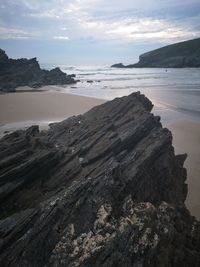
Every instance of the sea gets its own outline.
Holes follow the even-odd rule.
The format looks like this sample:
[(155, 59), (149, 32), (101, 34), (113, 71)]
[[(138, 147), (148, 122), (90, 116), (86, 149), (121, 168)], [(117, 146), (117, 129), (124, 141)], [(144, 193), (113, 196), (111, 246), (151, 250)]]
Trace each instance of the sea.
[[(53, 64), (41, 64), (41, 68), (49, 70), (58, 66), (64, 72), (68, 74), (75, 74), (78, 81), (77, 84), (60, 86), (51, 86), (51, 91), (61, 92), (107, 100), (111, 100), (117, 97), (121, 97), (139, 91), (150, 99), (154, 106), (151, 112), (161, 117), (162, 126), (167, 127), (174, 122), (188, 120), (200, 123), (200, 68), (184, 68), (180, 69), (152, 68), (135, 68), (127, 69), (111, 68), (110, 66), (94, 65), (77, 66)], [(22, 128), (26, 128), (34, 124), (40, 124), (40, 129), (48, 127), (48, 124), (54, 121), (24, 121), (14, 123), (0, 124), (0, 138), (4, 135), (6, 131), (12, 131)]]
[[(161, 116), (161, 120), (164, 125), (168, 125), (168, 124), (178, 120), (191, 120), (196, 122), (200, 122), (200, 68), (184, 68), (180, 69), (176, 68), (135, 68), (127, 69), (112, 68), (109, 66), (78, 66), (60, 65), (59, 66), (62, 71), (68, 74), (76, 74), (76, 79), (80, 81), (74, 85), (58, 87), (55, 87), (54, 90), (60, 91), (73, 94), (93, 97), (108, 100), (127, 95), (139, 91), (150, 99), (154, 105), (152, 112), (156, 115)], [(50, 64), (43, 64), (42, 67), (46, 69), (52, 69), (58, 65)]]

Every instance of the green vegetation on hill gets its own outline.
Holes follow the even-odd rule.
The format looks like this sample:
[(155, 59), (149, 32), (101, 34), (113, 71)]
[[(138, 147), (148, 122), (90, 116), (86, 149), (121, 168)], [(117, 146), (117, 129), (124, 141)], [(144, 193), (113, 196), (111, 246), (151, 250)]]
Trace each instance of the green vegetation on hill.
[(193, 67), (200, 67), (200, 38), (192, 40), (191, 40), (178, 43), (166, 46), (140, 55), (138, 63), (126, 66), (118, 64), (113, 65), (113, 67), (125, 67), (129, 68), (142, 67), (161, 67), (168, 68), (172, 67), (176, 68)]

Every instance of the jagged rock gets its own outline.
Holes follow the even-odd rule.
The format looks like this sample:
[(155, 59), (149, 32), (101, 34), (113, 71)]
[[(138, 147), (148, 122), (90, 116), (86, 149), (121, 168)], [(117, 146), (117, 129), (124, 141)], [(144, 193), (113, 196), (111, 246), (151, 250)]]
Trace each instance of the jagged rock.
[(140, 55), (138, 63), (125, 66), (122, 64), (115, 64), (110, 67), (121, 68), (139, 68), (148, 67), (171, 68), (187, 68), (185, 67), (199, 68), (200, 66), (200, 38), (196, 39), (183, 42), (177, 43), (160, 48)]
[(45, 85), (49, 85), (72, 84), (76, 82), (73, 78), (76, 77), (73, 75), (67, 75), (58, 68), (53, 69), (49, 71), (40, 69), (39, 63), (38, 63), (36, 58), (28, 59), (16, 59), (18, 60), (9, 59), (5, 52), (0, 49), (0, 91), (6, 91), (4, 92), (15, 91), (15, 87), (22, 86), (29, 86), (33, 88), (37, 88)]
[(72, 74), (67, 76), (74, 78), (77, 76), (74, 74)]
[(125, 68), (125, 66), (121, 63), (115, 63), (117, 64), (114, 64), (110, 67), (117, 68)]
[(93, 83), (95, 81), (90, 80), (87, 80), (87, 83)]
[(190, 266), (197, 267), (200, 263), (200, 224), (187, 210), (184, 203), (187, 194), (186, 171), (183, 166), (186, 155), (175, 156), (172, 144), (172, 136), (169, 130), (162, 128), (159, 118), (150, 114), (152, 103), (144, 96), (139, 93), (134, 93), (129, 96), (116, 99), (94, 108), (83, 115), (75, 116), (58, 123), (51, 124), (49, 130), (40, 132), (36, 125), (25, 131), (17, 131), (2, 138), (0, 142), (0, 197), (1, 201), (0, 232), (0, 266), (32, 266), (111, 267), (125, 266), (130, 267)]

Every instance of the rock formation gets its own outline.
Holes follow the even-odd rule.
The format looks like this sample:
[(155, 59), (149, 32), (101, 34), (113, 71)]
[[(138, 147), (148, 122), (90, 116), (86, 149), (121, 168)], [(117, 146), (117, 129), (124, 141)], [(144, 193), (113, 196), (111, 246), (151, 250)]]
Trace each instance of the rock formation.
[(135, 68), (148, 67), (171, 68), (184, 68), (188, 67), (195, 68), (199, 68), (200, 66), (200, 38), (196, 39), (183, 42), (170, 45), (151, 51), (144, 54), (140, 55), (138, 63), (129, 65), (126, 66), (121, 63), (112, 65), (111, 67), (120, 68)]
[(125, 64), (124, 66), (123, 63), (117, 63), (113, 65), (110, 67), (117, 68), (126, 68)]
[(200, 223), (189, 213), (184, 204), (187, 193), (186, 176), (186, 171), (183, 166), (186, 155), (175, 155), (172, 145), (172, 136), (169, 130), (162, 128), (159, 117), (151, 115), (152, 104), (147, 98), (139, 93), (134, 93), (129, 96), (116, 99), (94, 108), (85, 114), (69, 118), (59, 123), (51, 124), (48, 131), (39, 131), (38, 126), (33, 126), (25, 131), (21, 130), (10, 134), (0, 140), (0, 197), (1, 201), (0, 234), (0, 266), (26, 266), (113, 267), (125, 266), (129, 267), (200, 266)]
[(71, 84), (75, 83), (74, 76), (72, 75), (67, 75), (58, 68), (53, 69), (49, 71), (47, 70), (42, 70), (39, 65), (36, 58), (28, 59), (19, 59), (15, 60), (13, 59), (9, 59), (5, 52), (0, 49), (0, 91), (6, 91), (4, 92), (15, 91), (15, 87), (22, 86), (29, 86), (33, 88), (37, 88), (46, 85), (52, 85)]

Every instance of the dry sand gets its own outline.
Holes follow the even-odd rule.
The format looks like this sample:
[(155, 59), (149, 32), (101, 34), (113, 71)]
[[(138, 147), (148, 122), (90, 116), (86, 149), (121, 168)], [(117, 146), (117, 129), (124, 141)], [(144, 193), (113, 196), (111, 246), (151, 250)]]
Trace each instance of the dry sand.
[(200, 219), (200, 124), (195, 122), (187, 121), (179, 121), (167, 126), (172, 131), (173, 135), (173, 146), (174, 144), (176, 154), (187, 153), (188, 156), (185, 162), (185, 166), (187, 169), (187, 180), (189, 192), (187, 197), (186, 204), (189, 209), (193, 215)]
[(12, 93), (0, 95), (0, 124), (28, 121), (45, 121), (49, 120), (52, 121), (56, 121), (64, 119), (73, 115), (77, 115), (83, 113), (87, 111), (91, 108), (104, 102), (104, 100), (96, 99), (88, 97), (80, 96), (58, 92), (20, 92), (16, 93)]
[[(0, 95), (0, 131), (6, 130), (7, 125), (10, 124), (10, 130), (22, 127), (26, 121), (33, 121), (37, 122), (46, 121), (52, 122), (55, 121), (59, 121), (70, 116), (80, 114), (85, 112), (94, 106), (101, 104), (106, 101), (97, 99), (57, 92), (28, 92), (12, 93)], [(177, 154), (182, 153), (187, 153), (188, 157), (185, 163), (188, 173), (188, 178), (189, 192), (186, 203), (192, 214), (196, 216), (200, 219), (200, 124), (189, 121), (180, 121), (167, 126), (173, 132), (173, 143)], [(15, 124), (14, 128), (11, 127)]]

